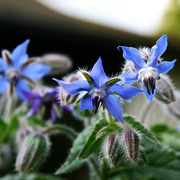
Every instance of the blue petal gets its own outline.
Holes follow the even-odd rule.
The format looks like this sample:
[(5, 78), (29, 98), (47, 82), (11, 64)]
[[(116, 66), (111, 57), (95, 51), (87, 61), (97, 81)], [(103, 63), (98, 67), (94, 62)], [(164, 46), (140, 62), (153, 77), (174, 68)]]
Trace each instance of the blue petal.
[(157, 66), (157, 70), (158, 74), (162, 73), (166, 73), (172, 69), (173, 68), (176, 61), (176, 59), (171, 62), (169, 62), (165, 61), (160, 64)]
[(23, 43), (19, 45), (12, 51), (11, 55), (11, 59), (14, 67), (19, 68), (20, 68), (23, 63), (27, 61), (29, 57), (28, 56), (26, 53), (28, 45), (30, 41), (28, 38), (27, 40), (23, 42)]
[(124, 59), (128, 60), (133, 62), (137, 69), (138, 70), (139, 70), (145, 66), (146, 64), (144, 60), (142, 58), (139, 52), (136, 48), (123, 46), (118, 46), (118, 50), (120, 47), (123, 49), (123, 55)]
[(158, 57), (162, 55), (166, 50), (167, 46), (167, 35), (162, 35), (160, 39), (157, 40), (156, 45), (153, 46), (151, 50), (151, 57), (148, 62), (148, 66), (150, 66), (154, 68), (158, 67), (157, 66), (157, 63)]
[(131, 71), (128, 71), (124, 72), (124, 73), (120, 75), (120, 78), (124, 79), (122, 80), (124, 81), (120, 81), (119, 84), (131, 84), (136, 80), (138, 79), (138, 72), (136, 71), (137, 72)]
[(31, 101), (35, 98), (36, 98), (40, 97), (39, 93), (33, 93), (29, 91), (27, 91), (21, 90), (23, 94), (26, 98), (27, 100)]
[(51, 69), (52, 68), (48, 66), (43, 64), (30, 64), (26, 66), (22, 69), (22, 75), (32, 80), (38, 80), (40, 79), (48, 73)]
[[(142, 87), (144, 91), (144, 93), (149, 100), (152, 101), (153, 101), (153, 98), (156, 93), (156, 87), (155, 87), (153, 95), (151, 92), (150, 95), (148, 94), (144, 85)], [(152, 90), (149, 91), (152, 92)]]
[(0, 59), (0, 72), (4, 72), (8, 69), (8, 65), (7, 61), (1, 58)]
[(123, 116), (123, 112), (121, 104), (117, 96), (112, 94), (109, 94), (105, 100), (104, 103), (105, 103), (105, 107), (111, 115), (123, 123), (124, 123)]
[(32, 107), (26, 115), (26, 117), (28, 117), (37, 113), (41, 106), (41, 99), (40, 98), (36, 98), (33, 100), (33, 104)]
[(90, 83), (89, 85), (88, 81), (84, 80), (80, 81), (75, 81), (71, 83), (67, 83), (63, 81), (53, 78), (53, 80), (54, 80), (58, 82), (61, 87), (62, 85), (62, 87), (67, 93), (71, 95), (75, 95), (83, 91), (89, 91), (91, 88)]
[(9, 83), (4, 75), (0, 75), (0, 83), (1, 87), (0, 90), (0, 94), (4, 93), (7, 89), (7, 87), (8, 87), (10, 83)]
[(92, 100), (91, 96), (87, 95), (89, 94), (87, 92), (82, 98), (80, 104), (80, 112), (87, 109), (93, 109)]
[(106, 91), (107, 94), (113, 93), (114, 92), (120, 95), (122, 98), (127, 100), (133, 98), (133, 97), (138, 95), (142, 93), (143, 93), (143, 91), (137, 88), (132, 86), (129, 86), (125, 87), (127, 86), (122, 86), (118, 84), (113, 84), (113, 85), (109, 87)]
[(51, 119), (53, 123), (55, 122), (56, 118), (56, 114), (54, 109), (52, 105), (51, 110)]
[(16, 85), (16, 92), (18, 97), (24, 101), (28, 100), (27, 99), (23, 93), (22, 90), (25, 91), (30, 91), (29, 85), (28, 84), (24, 79), (20, 79)]
[(105, 73), (103, 68), (102, 63), (101, 57), (100, 56), (97, 62), (96, 62), (91, 71), (89, 75), (91, 75), (89, 76), (93, 79), (93, 83), (95, 87), (100, 88), (104, 86), (107, 81), (109, 81), (109, 79)]

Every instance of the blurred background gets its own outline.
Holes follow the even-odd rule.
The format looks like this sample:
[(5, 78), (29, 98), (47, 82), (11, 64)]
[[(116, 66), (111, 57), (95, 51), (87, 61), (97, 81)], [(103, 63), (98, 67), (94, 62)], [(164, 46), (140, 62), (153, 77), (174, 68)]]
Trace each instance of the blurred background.
[[(31, 0), (27, 1), (23, 0), (0, 0), (0, 50), (5, 49), (11, 51), (19, 44), (27, 39), (31, 40), (28, 49), (28, 53), (30, 57), (35, 57), (50, 53), (58, 53), (67, 55), (73, 60), (73, 65), (70, 71), (74, 71), (79, 67), (88, 67), (90, 70), (100, 55), (103, 61), (103, 65), (106, 73), (111, 76), (117, 74), (123, 66), (124, 60), (121, 52), (117, 50), (117, 46), (122, 45), (136, 47), (136, 48), (146, 46), (151, 47), (155, 44), (156, 40), (164, 34), (168, 34), (168, 46), (167, 50), (162, 57), (167, 61), (177, 60), (176, 64), (173, 70), (168, 73), (172, 79), (177, 89), (180, 88), (179, 78), (180, 74), (179, 70), (180, 64), (180, 0), (100, 0)], [(71, 141), (65, 137), (61, 136), (53, 139), (59, 146), (53, 149), (51, 154), (53, 155), (42, 168), (42, 172), (49, 172), (53, 173), (66, 158), (68, 154), (68, 150), (71, 146)], [(142, 95), (133, 102), (126, 105), (124, 111), (137, 116), (146, 98)], [(73, 127), (76, 125), (76, 130), (81, 131), (83, 127), (81, 122), (70, 122), (71, 117), (65, 122)], [(76, 175), (78, 180), (78, 172), (83, 172), (85, 177), (87, 169), (83, 167), (69, 175), (70, 179)], [(52, 75), (44, 78), (44, 82), (51, 83)], [(60, 79), (64, 74), (53, 76)], [(52, 82), (52, 86), (56, 86), (56, 82)], [(162, 118), (162, 113), (156, 118)], [(134, 108), (138, 101), (139, 105)], [(151, 113), (152, 117), (155, 113)]]

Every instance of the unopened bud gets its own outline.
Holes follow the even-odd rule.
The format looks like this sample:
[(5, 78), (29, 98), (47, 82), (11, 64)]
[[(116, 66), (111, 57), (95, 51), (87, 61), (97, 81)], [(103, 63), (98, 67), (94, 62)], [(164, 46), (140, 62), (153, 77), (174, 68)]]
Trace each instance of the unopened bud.
[[(66, 92), (61, 86), (59, 89), (59, 95), (60, 103), (62, 106), (69, 105), (76, 103), (79, 97), (79, 94), (75, 95), (71, 95)], [(75, 81), (83, 80), (85, 79), (83, 75), (79, 72), (75, 73), (74, 73), (64, 78), (64, 81), (68, 83), (71, 83)]]
[(47, 54), (43, 56), (39, 59), (39, 63), (42, 63), (51, 67), (52, 67), (52, 69), (49, 74), (53, 75), (56, 74), (63, 73), (70, 69), (72, 66), (72, 62), (70, 58), (68, 56), (60, 54)]
[(114, 167), (117, 163), (118, 159), (118, 155), (120, 151), (120, 147), (119, 136), (117, 134), (113, 133), (109, 135), (108, 135), (105, 140), (104, 143), (103, 150), (102, 148), (103, 154), (103, 155), (107, 163), (107, 164), (110, 168)]
[(155, 98), (162, 102), (166, 104), (168, 104), (174, 101), (175, 101), (174, 91), (174, 87), (170, 79), (167, 75), (163, 75), (162, 73), (161, 78), (161, 79), (157, 81), (156, 82), (156, 91)]
[(138, 158), (139, 146), (139, 137), (135, 132), (130, 129), (126, 131), (122, 136), (122, 142), (125, 154), (128, 160), (133, 163), (136, 162), (137, 158)]
[(28, 135), (24, 140), (18, 153), (18, 155), (16, 161), (16, 170), (20, 172), (21, 175), (23, 175), (35, 170), (40, 167), (45, 160), (50, 149), (50, 142), (47, 136), (41, 134), (35, 133), (31, 133), (33, 134)]

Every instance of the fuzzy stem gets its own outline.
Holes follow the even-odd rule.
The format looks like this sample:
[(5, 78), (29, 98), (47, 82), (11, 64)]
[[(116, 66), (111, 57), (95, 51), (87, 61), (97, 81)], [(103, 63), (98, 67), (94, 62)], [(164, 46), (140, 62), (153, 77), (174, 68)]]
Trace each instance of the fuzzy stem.
[(57, 133), (57, 131), (59, 131), (58, 134), (59, 133), (63, 132), (67, 134), (74, 139), (77, 137), (77, 133), (72, 129), (66, 126), (60, 125), (56, 125), (49, 127), (45, 128), (39, 132), (42, 134)]
[(141, 123), (145, 125), (146, 124), (146, 120), (148, 112), (152, 106), (153, 104), (153, 102), (147, 101), (143, 107), (143, 109), (141, 111), (139, 118), (141, 122)]
[(6, 113), (5, 116), (5, 122), (7, 122), (9, 124), (11, 122), (11, 118), (13, 110), (14, 100), (14, 92), (11, 88), (10, 86), (9, 91), (7, 94), (7, 102), (5, 112)]
[(97, 164), (94, 160), (92, 156), (89, 160), (89, 161), (91, 164), (95, 173), (96, 173), (97, 177), (99, 180), (103, 180), (103, 178), (99, 170), (99, 166)]

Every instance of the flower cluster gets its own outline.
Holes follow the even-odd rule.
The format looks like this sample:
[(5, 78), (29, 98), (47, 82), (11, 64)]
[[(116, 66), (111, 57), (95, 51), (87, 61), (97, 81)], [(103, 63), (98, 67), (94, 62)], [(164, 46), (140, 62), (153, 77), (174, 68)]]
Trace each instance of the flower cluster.
[(128, 71), (124, 72), (120, 77), (124, 79), (123, 83), (126, 84), (131, 84), (136, 80), (137, 80), (142, 83), (142, 87), (144, 91), (145, 94), (150, 101), (152, 101), (154, 96), (156, 92), (156, 80), (160, 80), (160, 74), (162, 73), (166, 73), (173, 68), (176, 61), (177, 60), (173, 60), (172, 62), (163, 61), (163, 62), (160, 61), (160, 57), (165, 51), (167, 47), (167, 36), (163, 35), (150, 50), (146, 48), (144, 49), (140, 49), (138, 52), (138, 49), (131, 47), (122, 46), (118, 46), (118, 49), (122, 48), (123, 52), (123, 57), (128, 61), (132, 61), (134, 65), (128, 66), (130, 67)]

